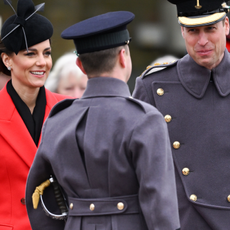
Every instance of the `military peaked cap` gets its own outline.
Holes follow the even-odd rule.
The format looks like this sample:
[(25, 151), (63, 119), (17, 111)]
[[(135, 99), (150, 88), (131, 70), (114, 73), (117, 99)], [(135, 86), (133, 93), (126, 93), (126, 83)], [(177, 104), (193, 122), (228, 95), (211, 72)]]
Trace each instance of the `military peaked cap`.
[(222, 20), (226, 17), (226, 14), (229, 10), (229, 6), (222, 0), (167, 0), (171, 3), (176, 5), (177, 7), (178, 20), (179, 24), (185, 27), (192, 27), (203, 26), (207, 25), (214, 24)]
[(128, 23), (130, 23), (135, 17), (133, 13), (126, 11), (118, 11), (114, 12), (110, 12), (90, 18), (75, 24), (71, 26), (62, 32), (61, 37), (65, 39), (73, 39), (75, 44), (76, 48), (78, 54), (88, 53), (102, 50), (119, 46), (129, 43), (130, 39), (129, 33), (126, 27)]

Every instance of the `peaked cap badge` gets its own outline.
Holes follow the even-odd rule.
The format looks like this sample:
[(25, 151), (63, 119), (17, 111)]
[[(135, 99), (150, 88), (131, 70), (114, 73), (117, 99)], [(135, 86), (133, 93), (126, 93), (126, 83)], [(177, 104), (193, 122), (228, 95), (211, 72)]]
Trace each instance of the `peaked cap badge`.
[(199, 0), (197, 0), (197, 5), (194, 7), (197, 9), (201, 9), (203, 7), (199, 4)]

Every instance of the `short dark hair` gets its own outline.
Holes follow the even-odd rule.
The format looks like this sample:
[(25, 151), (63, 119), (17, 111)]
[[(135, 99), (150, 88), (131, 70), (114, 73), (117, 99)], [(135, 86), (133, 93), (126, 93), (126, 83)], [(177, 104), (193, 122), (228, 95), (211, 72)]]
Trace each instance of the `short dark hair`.
[(105, 72), (110, 72), (114, 68), (116, 61), (117, 56), (121, 50), (122, 49), (124, 48), (126, 51), (127, 53), (127, 45), (123, 45), (125, 46), (121, 46), (113, 48), (88, 53), (80, 54), (78, 58), (79, 58), (82, 63), (84, 69), (87, 75), (91, 75), (91, 74), (95, 75), (99, 75)]

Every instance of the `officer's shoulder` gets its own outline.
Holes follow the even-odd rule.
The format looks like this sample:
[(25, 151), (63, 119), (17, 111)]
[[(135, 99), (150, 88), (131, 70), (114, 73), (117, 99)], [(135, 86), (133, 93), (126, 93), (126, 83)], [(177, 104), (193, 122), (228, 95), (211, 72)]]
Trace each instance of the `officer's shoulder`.
[(136, 99), (130, 96), (131, 97), (127, 97), (127, 100), (133, 103), (135, 106), (140, 108), (144, 113), (148, 113), (150, 111), (156, 111), (157, 109), (153, 106), (145, 102), (138, 99)]
[(61, 111), (67, 108), (72, 105), (72, 103), (77, 99), (65, 99), (65, 100), (58, 102), (52, 109), (49, 115), (49, 117), (52, 117)]
[(177, 65), (178, 60), (175, 60), (170, 62), (156, 63), (152, 64), (154, 65), (147, 66), (146, 70), (139, 76), (142, 78), (144, 78), (150, 75), (151, 74), (156, 73), (160, 71), (164, 71), (164, 70)]

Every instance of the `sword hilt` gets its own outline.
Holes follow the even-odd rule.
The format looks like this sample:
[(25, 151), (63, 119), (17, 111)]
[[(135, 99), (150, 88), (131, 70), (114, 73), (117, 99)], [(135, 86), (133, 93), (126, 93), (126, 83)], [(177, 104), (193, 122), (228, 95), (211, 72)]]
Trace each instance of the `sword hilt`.
[(57, 202), (59, 208), (62, 214), (67, 214), (68, 212), (67, 205), (66, 207), (66, 202), (64, 198), (63, 194), (56, 180), (51, 176), (50, 179), (49, 179), (53, 187), (54, 191), (55, 198)]
[(57, 181), (56, 181), (51, 175), (49, 180), (46, 180), (50, 183), (48, 184), (52, 184), (54, 191), (55, 198), (57, 202), (59, 208), (61, 212), (61, 214), (55, 214), (50, 212), (47, 208), (43, 200), (43, 191), (39, 193), (40, 195), (40, 197), (41, 205), (46, 214), (50, 217), (54, 219), (60, 220), (64, 220), (66, 221), (68, 213), (68, 208), (67, 203), (65, 199), (65, 197), (60, 188)]

